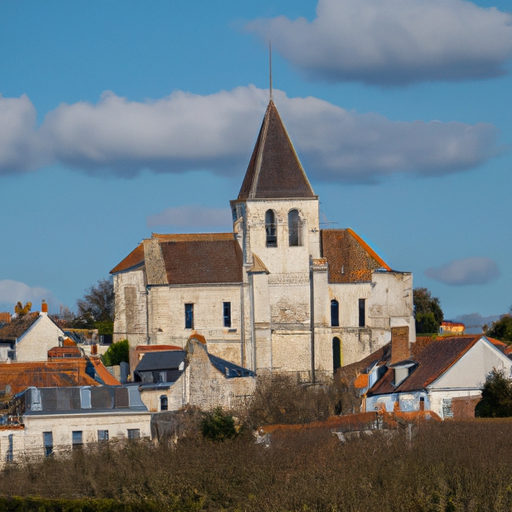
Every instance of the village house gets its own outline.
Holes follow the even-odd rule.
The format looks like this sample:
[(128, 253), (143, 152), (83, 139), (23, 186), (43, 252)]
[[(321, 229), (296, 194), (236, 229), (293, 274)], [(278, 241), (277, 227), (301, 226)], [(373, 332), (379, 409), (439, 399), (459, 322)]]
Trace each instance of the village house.
[(13, 399), (9, 408), (0, 418), (0, 464), (22, 461), (28, 458), (46, 456), (69, 452), (93, 443), (151, 438), (151, 414), (141, 401), (138, 389), (134, 387), (80, 386), (81, 387), (28, 388)]
[(209, 353), (206, 340), (201, 335), (195, 335), (188, 340), (185, 349), (177, 349), (145, 352), (134, 372), (134, 381), (138, 386), (144, 403), (150, 411), (157, 412), (178, 410), (186, 406), (194, 406), (206, 410), (218, 407), (231, 409), (244, 404), (248, 397), (253, 395), (256, 383), (255, 373)]
[(13, 320), (0, 328), (0, 362), (9, 362), (13, 361), (22, 362), (45, 361), (47, 357), (48, 350), (62, 343), (65, 337), (64, 333), (51, 319), (48, 315), (48, 305), (43, 300), (41, 312), (28, 313), (20, 317)]
[(319, 202), (303, 169), (274, 103), (270, 100), (238, 197), (231, 202), (234, 232), (206, 234), (155, 234), (144, 240), (111, 271), (114, 280), (115, 302), (114, 342), (127, 337), (131, 346), (167, 344), (185, 348), (188, 339), (195, 331), (208, 338), (208, 353), (260, 374), (267, 372), (292, 372), (309, 382), (330, 379), (337, 368), (361, 359), (390, 341), (392, 327), (407, 327), (411, 342), (415, 339), (412, 273), (393, 270), (367, 243), (351, 229), (320, 229)]
[(512, 375), (512, 360), (505, 355), (499, 342), (481, 335), (464, 335), (431, 339), (427, 342), (418, 342), (410, 348), (407, 335), (402, 328), (393, 329), (391, 343), (363, 360), (340, 370), (340, 375), (355, 377), (354, 384), (361, 392), (364, 411), (432, 411), (444, 419), (449, 418), (474, 417), (475, 408), (481, 397), (481, 390), (487, 376), (494, 368), (505, 373), (508, 378)]

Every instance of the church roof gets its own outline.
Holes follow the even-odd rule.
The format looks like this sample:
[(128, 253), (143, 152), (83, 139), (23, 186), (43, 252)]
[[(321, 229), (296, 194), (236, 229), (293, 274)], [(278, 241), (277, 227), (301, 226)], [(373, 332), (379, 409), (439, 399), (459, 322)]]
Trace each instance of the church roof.
[(275, 198), (312, 198), (316, 197), (299, 160), (275, 105), (271, 99), (268, 105), (246, 174), (237, 200)]
[(391, 272), (391, 269), (374, 250), (351, 229), (338, 229), (336, 230), (321, 230), (321, 242), (322, 256), (328, 260), (328, 277), (330, 283), (338, 283), (369, 282), (373, 271), (381, 268)]
[(239, 245), (232, 233), (208, 233), (206, 234), (175, 234), (167, 235), (153, 234), (152, 238), (144, 241), (112, 270), (113, 274), (128, 270), (142, 264), (146, 266), (148, 285), (161, 284), (209, 284), (238, 283), (242, 282), (243, 255)]

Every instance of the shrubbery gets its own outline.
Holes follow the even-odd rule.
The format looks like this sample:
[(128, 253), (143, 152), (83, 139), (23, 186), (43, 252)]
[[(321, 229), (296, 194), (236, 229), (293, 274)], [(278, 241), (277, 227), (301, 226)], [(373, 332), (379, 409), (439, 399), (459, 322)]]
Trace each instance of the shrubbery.
[[(336, 511), (428, 512), (439, 511), (512, 511), (512, 454), (511, 420), (494, 419), (424, 424), (417, 426), (411, 444), (400, 428), (394, 437), (378, 433), (342, 444), (329, 430), (291, 429), (272, 434), (269, 446), (257, 445), (251, 436), (241, 436), (218, 443), (207, 442), (200, 437), (186, 438), (176, 444), (129, 443), (115, 448), (107, 446), (75, 452), (71, 456), (6, 467), (0, 477), (0, 494), (6, 496), (40, 496), (38, 506), (46, 499), (73, 499), (84, 508), (33, 508), (10, 509), (0, 506), (1, 510), (120, 510), (132, 511), (145, 510), (175, 511), (190, 510), (234, 510), (260, 512), (281, 510)], [(128, 508), (85, 508), (92, 500), (114, 500)]]
[(129, 363), (129, 343), (127, 339), (115, 343), (110, 346), (102, 357), (103, 363), (107, 366), (111, 366), (118, 365), (122, 362)]

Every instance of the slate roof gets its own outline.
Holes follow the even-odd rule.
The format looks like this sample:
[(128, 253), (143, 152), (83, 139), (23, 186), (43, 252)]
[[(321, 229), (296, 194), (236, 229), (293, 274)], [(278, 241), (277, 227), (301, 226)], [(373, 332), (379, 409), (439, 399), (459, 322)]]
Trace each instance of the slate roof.
[(178, 369), (181, 363), (183, 363), (187, 352), (183, 350), (173, 350), (171, 351), (147, 352), (134, 370), (138, 372), (145, 371), (154, 371)]
[(268, 105), (256, 143), (237, 200), (268, 198), (312, 198), (316, 197), (304, 171), (275, 105), (271, 99)]
[(414, 355), (417, 365), (406, 379), (398, 386), (393, 386), (394, 371), (390, 368), (385, 374), (368, 392), (368, 396), (395, 393), (407, 392), (423, 390), (443, 374), (451, 367), (481, 339), (482, 335), (475, 336), (466, 336), (439, 338), (425, 345), (421, 351), (417, 351)]
[(20, 337), (27, 332), (30, 327), (38, 320), (39, 316), (39, 312), (33, 312), (25, 315), (12, 321), (0, 329), (0, 342), (14, 342)]
[(256, 373), (252, 371), (208, 353), (209, 360), (214, 367), (222, 373), (226, 378), (247, 377), (254, 377)]
[(103, 412), (108, 411), (114, 413), (118, 408), (122, 412), (146, 412), (147, 410), (140, 398), (140, 394), (136, 386), (102, 386), (90, 388), (90, 402), (83, 405), (81, 394), (83, 390), (79, 387), (73, 387), (63, 388), (59, 387), (41, 388), (31, 387), (18, 396), (25, 406), (24, 414), (35, 415), (58, 413), (80, 413)]
[(391, 269), (374, 250), (351, 229), (338, 229), (336, 230), (321, 230), (321, 244), (322, 256), (328, 260), (328, 277), (330, 283), (341, 283), (370, 282), (371, 278), (372, 272), (378, 269), (384, 269), (391, 272)]
[(100, 385), (86, 373), (87, 365), (87, 360), (74, 358), (70, 360), (63, 359), (45, 362), (9, 363), (0, 364), (0, 391), (5, 391), (8, 385), (13, 394), (18, 393), (31, 386), (40, 387), (58, 387), (81, 386), (86, 385), (95, 386)]

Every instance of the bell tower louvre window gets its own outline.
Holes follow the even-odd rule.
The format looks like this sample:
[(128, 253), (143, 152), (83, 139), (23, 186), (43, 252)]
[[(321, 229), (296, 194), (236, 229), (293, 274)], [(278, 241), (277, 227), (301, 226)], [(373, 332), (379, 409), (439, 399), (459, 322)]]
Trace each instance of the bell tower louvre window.
[(266, 244), (267, 247), (277, 247), (277, 230), (275, 218), (275, 214), (273, 210), (267, 210), (265, 214), (265, 222)]
[(298, 210), (294, 209), (289, 212), (288, 217), (289, 241), (289, 246), (298, 246), (302, 245), (300, 228), (301, 226), (300, 218)]

